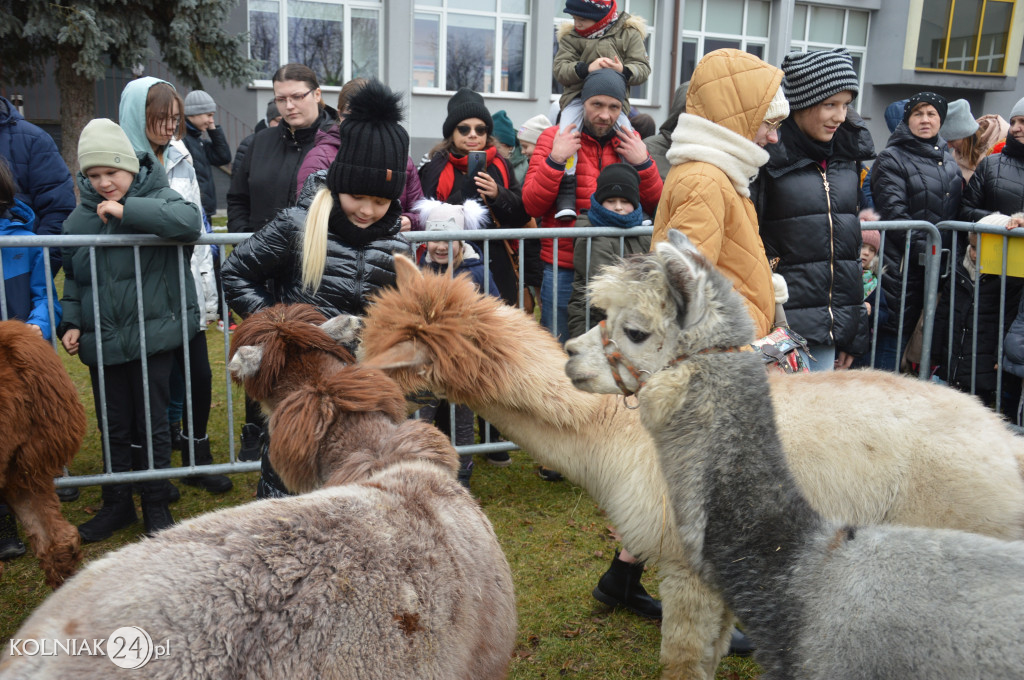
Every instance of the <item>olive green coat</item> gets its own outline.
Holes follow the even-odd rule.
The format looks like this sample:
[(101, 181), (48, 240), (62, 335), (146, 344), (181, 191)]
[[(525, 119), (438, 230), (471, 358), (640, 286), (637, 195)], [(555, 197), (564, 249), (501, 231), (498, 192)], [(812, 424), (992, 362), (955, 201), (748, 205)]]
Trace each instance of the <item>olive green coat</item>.
[[(577, 63), (588, 65), (600, 57), (618, 58), (629, 72), (628, 86), (642, 85), (650, 77), (651, 67), (644, 42), (647, 30), (645, 20), (641, 17), (628, 14), (623, 12), (600, 38), (592, 39), (581, 36), (574, 30), (572, 22), (565, 22), (558, 29), (558, 49), (554, 58), (553, 71), (555, 78), (565, 89), (559, 101), (559, 108), (563, 110), (569, 102), (581, 95), (585, 74), (582, 78), (577, 70)], [(628, 114), (628, 107), (623, 108)]]

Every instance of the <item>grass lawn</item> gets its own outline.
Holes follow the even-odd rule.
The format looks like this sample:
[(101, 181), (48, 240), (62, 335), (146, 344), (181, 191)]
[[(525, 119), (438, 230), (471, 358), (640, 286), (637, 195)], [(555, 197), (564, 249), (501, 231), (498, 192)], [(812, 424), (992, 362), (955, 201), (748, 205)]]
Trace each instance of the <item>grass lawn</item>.
[[(609, 532), (607, 519), (584, 491), (568, 482), (550, 483), (540, 479), (527, 452), (514, 451), (511, 466), (499, 469), (478, 456), (471, 487), (494, 526), (512, 568), (518, 605), (519, 635), (509, 677), (516, 679), (573, 678), (656, 678), (659, 674), (660, 625), (620, 611), (612, 611), (595, 600), (590, 593), (613, 556), (616, 545)], [(30, 613), (49, 593), (32, 552), (5, 564), (0, 580), (0, 645), (4, 645)], [(215, 462), (227, 462), (228, 440), (227, 414), (230, 406), (234, 411), (236, 453), (238, 424), (245, 419), (241, 391), (234, 392), (233, 405), (226, 398), (223, 335), (213, 325), (207, 332), (214, 391), (209, 431)], [(178, 482), (182, 498), (170, 507), (177, 520), (253, 501), (258, 473), (234, 475), (235, 489), (218, 497)], [(72, 475), (92, 474), (102, 471), (102, 455), (88, 373), (79, 360), (59, 351), (90, 417), (84, 445), (71, 466)], [(85, 487), (78, 501), (63, 504), (64, 515), (75, 525), (85, 522), (101, 505), (99, 487)], [(142, 521), (106, 541), (83, 546), (86, 564), (108, 552), (141, 539)], [(759, 677), (757, 665), (748, 660), (727, 657), (719, 667), (717, 679), (746, 680)], [(652, 568), (643, 581), (652, 594), (657, 595), (657, 572)]]

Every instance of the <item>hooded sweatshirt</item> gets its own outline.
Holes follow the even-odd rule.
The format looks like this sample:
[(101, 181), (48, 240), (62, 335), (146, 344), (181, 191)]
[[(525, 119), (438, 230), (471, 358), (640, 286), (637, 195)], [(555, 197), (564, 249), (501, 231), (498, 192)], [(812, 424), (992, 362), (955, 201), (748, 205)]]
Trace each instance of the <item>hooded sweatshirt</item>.
[(711, 53), (702, 60), (690, 83), (686, 100), (686, 113), (680, 113), (667, 157), (673, 167), (668, 174), (655, 219), (652, 243), (667, 240), (669, 228), (681, 230), (715, 266), (730, 279), (745, 300), (760, 338), (768, 334), (774, 325), (775, 300), (770, 267), (759, 235), (757, 216), (747, 185), (770, 156), (753, 141), (771, 102), (782, 81), (783, 71), (739, 50), (723, 49)]

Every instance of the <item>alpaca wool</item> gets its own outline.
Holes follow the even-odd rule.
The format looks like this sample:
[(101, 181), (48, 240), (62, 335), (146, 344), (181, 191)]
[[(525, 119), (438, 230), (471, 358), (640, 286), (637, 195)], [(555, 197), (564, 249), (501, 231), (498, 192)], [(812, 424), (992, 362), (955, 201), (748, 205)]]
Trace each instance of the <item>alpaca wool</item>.
[(979, 129), (979, 125), (972, 115), (969, 103), (963, 99), (957, 99), (948, 104), (946, 117), (940, 129), (941, 136), (948, 141), (962, 139), (972, 136)]
[(903, 121), (908, 122), (914, 108), (920, 104), (931, 104), (937, 111), (940, 118), (940, 123), (946, 119), (948, 105), (946, 99), (940, 95), (930, 92), (921, 92), (908, 98), (903, 114)]
[(784, 93), (792, 110), (799, 110), (811, 107), (840, 92), (849, 91), (856, 97), (859, 92), (859, 80), (849, 51), (843, 48), (802, 53), (793, 51), (785, 57), (781, 67), (785, 74), (783, 81)]

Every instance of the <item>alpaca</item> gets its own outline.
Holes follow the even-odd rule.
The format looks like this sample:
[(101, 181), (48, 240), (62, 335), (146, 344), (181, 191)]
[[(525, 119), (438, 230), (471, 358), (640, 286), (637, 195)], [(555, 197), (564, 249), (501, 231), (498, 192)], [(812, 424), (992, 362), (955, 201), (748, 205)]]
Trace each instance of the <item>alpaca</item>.
[[(397, 288), (380, 293), (368, 309), (357, 355), (366, 363), (384, 368), (408, 395), (424, 390), (470, 406), (545, 466), (552, 467), (583, 487), (609, 515), (630, 552), (659, 565), (663, 611), (661, 657), (664, 678), (710, 679), (728, 646), (733, 620), (718, 591), (691, 569), (665, 501), (667, 493), (650, 436), (620, 395), (599, 395), (575, 390), (563, 370), (567, 358), (554, 338), (525, 313), (477, 294), (470, 281), (422, 273), (410, 261), (396, 258)], [(883, 374), (849, 372), (828, 375), (774, 376), (769, 379), (773, 401), (780, 405), (777, 421), (797, 480), (814, 507), (830, 518), (857, 523), (891, 522), (966, 529), (1005, 538), (1020, 537), (1024, 523), (1024, 488), (1017, 465), (1022, 446), (980, 402), (949, 389), (936, 394), (931, 385)], [(861, 399), (874, 406), (862, 409)]]
[[(492, 528), (476, 501), (454, 480), (459, 458), (447, 438), (434, 427), (405, 417), (405, 400), (395, 384), (378, 371), (348, 364), (297, 386), (280, 374), (277, 383), (291, 385), (288, 395), (270, 395), (278, 428), (275, 438), (297, 443), (299, 429), (307, 445), (272, 448), (272, 462), (293, 488), (324, 487), (299, 496), (259, 501), (197, 517), (96, 561), (49, 599), (23, 625), (15, 639), (104, 639), (120, 626), (136, 625), (170, 652), (145, 664), (145, 675), (154, 678), (295, 678), (448, 679), (505, 678), (514, 647), (516, 620), (511, 573)], [(47, 677), (106, 678), (115, 670), (110, 661), (88, 656), (20, 656), (5, 650), (0, 676), (24, 678)], [(264, 324), (276, 315), (277, 338), (263, 332), (263, 352), (236, 350), (233, 370), (254, 379), (255, 363), (268, 362), (293, 339), (310, 337), (297, 325), (308, 322), (280, 318), (290, 310), (277, 308), (255, 315), (239, 326), (238, 335), (252, 339), (244, 325)], [(284, 365), (301, 371), (312, 363)]]
[(54, 478), (60, 475), (78, 451), (85, 433), (86, 417), (75, 387), (52, 347), (24, 323), (13, 320), (0, 322), (0, 471), (0, 501), (6, 502), (24, 527), (34, 553), (38, 558), (48, 586), (56, 588), (75, 572), (82, 558), (78, 531), (63, 517), (54, 485)]
[(607, 374), (620, 369), (605, 356), (609, 341), (617, 348), (620, 360), (648, 378), (634, 387), (642, 421), (655, 440), (680, 536), (691, 563), (719, 589), (758, 647), (755, 656), (767, 679), (902, 679), (954, 680), (1019, 676), (1024, 659), (1024, 636), (1018, 617), (1024, 605), (1024, 543), (946, 529), (849, 525), (826, 519), (812, 508), (790, 473), (776, 427), (763, 359), (758, 353), (738, 350), (753, 340), (753, 326), (740, 295), (679, 231), (671, 230), (670, 242), (657, 245), (656, 251), (607, 268), (591, 285), (592, 302), (607, 312), (607, 328), (599, 327), (568, 343), (570, 378), (581, 374), (589, 385), (594, 362), (602, 360)]

